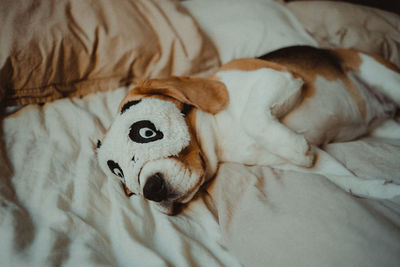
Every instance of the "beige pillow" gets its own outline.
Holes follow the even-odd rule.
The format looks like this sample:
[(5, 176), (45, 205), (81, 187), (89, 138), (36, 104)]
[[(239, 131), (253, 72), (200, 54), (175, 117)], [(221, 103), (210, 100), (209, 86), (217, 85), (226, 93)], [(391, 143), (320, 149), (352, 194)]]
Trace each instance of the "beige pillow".
[(286, 5), (296, 16), (304, 26), (319, 43), (322, 47), (330, 47), (353, 48), (366, 51), (380, 55), (391, 61), (395, 64), (400, 67), (400, 16), (394, 13), (389, 12), (369, 7), (347, 3), (326, 1), (303, 1), (299, 2), (292, 2)]
[(308, 45), (317, 46), (317, 42), (311, 37), (293, 14), (284, 5), (273, 0), (185, 0), (182, 3), (191, 13), (198, 22), (203, 30), (211, 37), (218, 50), (222, 63), (226, 63), (235, 58), (250, 57), (260, 56), (272, 51), (286, 46), (297, 45)]
[(8, 0), (0, 2), (0, 14), (2, 25), (0, 29), (1, 42), (0, 57), (0, 100), (4, 100), (6, 105), (17, 105), (49, 101), (66, 96), (84, 95), (90, 92), (115, 88), (130, 83), (136, 79), (174, 75), (202, 74), (216, 67), (219, 63), (218, 55), (212, 43), (204, 36), (191, 16), (176, 1), (158, 0), (154, 1), (142, 0), (111, 1), (105, 0), (90, 1), (84, 0)]

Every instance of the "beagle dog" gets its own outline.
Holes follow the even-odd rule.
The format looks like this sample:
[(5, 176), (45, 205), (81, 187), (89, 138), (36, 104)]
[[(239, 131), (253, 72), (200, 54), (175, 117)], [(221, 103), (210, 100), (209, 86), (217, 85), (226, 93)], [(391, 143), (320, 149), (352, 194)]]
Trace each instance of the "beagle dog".
[(352, 50), (339, 49), (333, 50), (319, 49), (306, 46), (296, 46), (280, 49), (259, 58), (236, 59), (224, 65), (208, 78), (175, 77), (145, 80), (138, 83), (121, 102), (117, 115), (102, 141), (98, 142), (97, 152), (99, 164), (105, 173), (119, 178), (129, 194), (141, 195), (167, 214), (175, 214), (177, 205), (189, 202), (204, 183), (215, 175), (219, 162), (234, 162), (246, 164), (270, 166), (287, 162), (307, 168), (313, 167), (315, 152), (312, 147), (334, 142), (348, 141), (364, 135), (385, 120), (393, 116), (400, 105), (400, 72), (395, 66), (375, 56)]

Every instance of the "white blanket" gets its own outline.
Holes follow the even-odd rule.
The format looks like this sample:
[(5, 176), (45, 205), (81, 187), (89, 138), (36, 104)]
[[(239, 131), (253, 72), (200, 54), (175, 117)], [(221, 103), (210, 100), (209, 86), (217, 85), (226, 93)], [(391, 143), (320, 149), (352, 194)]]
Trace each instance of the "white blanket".
[(65, 99), (41, 106), (36, 105), (28, 106), (16, 113), (7, 117), (3, 122), (5, 143), (12, 171), (8, 174), (3, 172), (1, 177), (0, 236), (0, 266), (50, 266), (64, 264), (68, 266), (190, 266), (195, 263), (205, 266), (239, 266), (238, 261), (221, 245), (221, 236), (217, 222), (201, 200), (197, 201), (182, 215), (175, 217), (170, 217), (150, 208), (149, 203), (136, 197), (127, 198), (117, 180), (108, 178), (103, 174), (97, 165), (94, 148), (97, 140), (111, 121), (121, 100), (127, 91), (123, 88), (112, 92), (91, 95), (83, 99)]

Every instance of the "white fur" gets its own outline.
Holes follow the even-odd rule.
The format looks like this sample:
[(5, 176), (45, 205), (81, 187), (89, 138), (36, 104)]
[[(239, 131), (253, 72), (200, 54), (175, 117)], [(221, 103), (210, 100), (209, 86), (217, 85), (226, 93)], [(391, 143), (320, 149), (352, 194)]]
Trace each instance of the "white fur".
[[(311, 165), (313, 158), (309, 153), (310, 148), (303, 135), (298, 134), (281, 124), (277, 119), (293, 108), (299, 98), (303, 81), (295, 78), (289, 73), (265, 68), (253, 71), (246, 71), (232, 70), (219, 72), (218, 76), (227, 87), (230, 99), (228, 106), (214, 116), (218, 131), (215, 135), (219, 153), (218, 157), (220, 161), (239, 162), (247, 164), (253, 164), (268, 165), (282, 163), (288, 158), (301, 165)], [(205, 125), (200, 121), (197, 128), (200, 132), (204, 132)], [(197, 114), (200, 118), (205, 116), (201, 114)], [(208, 143), (204, 140), (201, 144)], [(198, 135), (202, 138), (202, 134)]]
[[(315, 91), (312, 97), (303, 100), (301, 96), (303, 83), (302, 79), (295, 78), (289, 73), (266, 68), (251, 71), (232, 70), (218, 72), (217, 77), (226, 85), (229, 92), (229, 103), (225, 109), (213, 116), (208, 116), (199, 110), (197, 128), (201, 140), (201, 144), (205, 144), (210, 158), (216, 158), (220, 161), (264, 165), (277, 165), (288, 161), (297, 165), (307, 167), (312, 165), (314, 157), (313, 149), (310, 144), (321, 145), (334, 141), (345, 141), (354, 139), (368, 132), (375, 122), (381, 122), (388, 117), (388, 112), (394, 110), (394, 105), (390, 103), (380, 103), (362, 84), (358, 84), (360, 89), (361, 95), (366, 101), (366, 114), (364, 118), (354, 101), (341, 80), (328, 80), (321, 76), (317, 77), (315, 81)], [(216, 153), (211, 152), (214, 148), (207, 148), (211, 138), (215, 138)]]
[(335, 141), (349, 140), (366, 133), (367, 126), (352, 98), (346, 89), (342, 81), (338, 80), (331, 81), (319, 75), (315, 81), (315, 93), (309, 101), (304, 101), (302, 105), (283, 119), (283, 123), (295, 131), (305, 136), (309, 142), (317, 145), (321, 145)]
[[(197, 111), (197, 131), (202, 149), (209, 161), (210, 169), (208, 173), (214, 174), (219, 162), (236, 162), (253, 165), (264, 165), (310, 173), (322, 174), (343, 189), (357, 195), (372, 198), (390, 198), (400, 195), (400, 186), (388, 183), (383, 180), (365, 180), (355, 176), (338, 163), (334, 167), (325, 152), (313, 146), (335, 141), (351, 140), (367, 133), (376, 123), (383, 122), (395, 108), (394, 103), (384, 102), (370, 90), (380, 90), (379, 92), (395, 98), (400, 94), (400, 75), (393, 72), (383, 77), (393, 82), (376, 79), (373, 84), (379, 85), (377, 88), (355, 79), (355, 75), (363, 76), (372, 74), (375, 63), (368, 61), (368, 65), (361, 68), (361, 74), (349, 75), (358, 86), (361, 95), (366, 101), (366, 113), (364, 117), (341, 80), (329, 80), (318, 76), (315, 81), (315, 92), (311, 98), (303, 100), (300, 96), (302, 80), (294, 78), (291, 74), (264, 68), (252, 71), (229, 70), (217, 73), (217, 77), (228, 87), (230, 101), (227, 107), (215, 115), (208, 114), (200, 110)], [(310, 168), (303, 168), (311, 165), (314, 153), (319, 155), (317, 164)], [(378, 74), (383, 71), (383, 67), (379, 65)], [(297, 101), (302, 101), (299, 106)]]

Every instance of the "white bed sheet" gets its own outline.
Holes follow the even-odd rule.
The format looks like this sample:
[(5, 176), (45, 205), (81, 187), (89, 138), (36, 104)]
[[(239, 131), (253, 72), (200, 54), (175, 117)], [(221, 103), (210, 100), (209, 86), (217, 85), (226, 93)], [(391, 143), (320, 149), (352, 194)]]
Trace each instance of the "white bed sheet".
[[(258, 166), (250, 167), (234, 164), (223, 164), (220, 169), (219, 175), (209, 192), (212, 197), (226, 247), (246, 266), (346, 266), (395, 267), (399, 265), (400, 259), (400, 197), (384, 200), (373, 200), (356, 197), (341, 189), (321, 175), (309, 174)], [(362, 166), (373, 165), (367, 162)], [(400, 150), (397, 145), (397, 156)], [(397, 183), (400, 180), (397, 174)]]
[(127, 92), (124, 87), (115, 91), (91, 95), (83, 99), (63, 99), (43, 106), (31, 105), (6, 118), (3, 123), (5, 144), (12, 171), (7, 176), (3, 171), (1, 177), (0, 236), (0, 266), (60, 266), (129, 266), (239, 266), (238, 261), (222, 246), (218, 223), (200, 198), (180, 216), (170, 217), (150, 208), (148, 202), (136, 197), (126, 198), (118, 181), (106, 177), (97, 166), (94, 148), (97, 140), (111, 121), (122, 98)]

